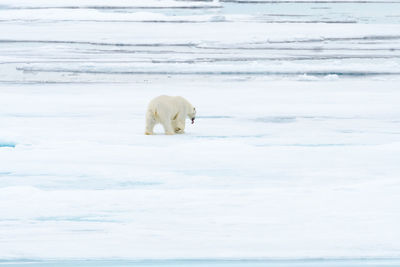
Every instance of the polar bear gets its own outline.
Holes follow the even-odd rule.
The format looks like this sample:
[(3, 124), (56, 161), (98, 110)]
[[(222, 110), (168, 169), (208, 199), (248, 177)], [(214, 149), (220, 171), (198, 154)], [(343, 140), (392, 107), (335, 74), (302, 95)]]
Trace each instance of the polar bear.
[(146, 114), (146, 124), (145, 135), (152, 135), (154, 127), (157, 123), (162, 123), (166, 135), (172, 135), (176, 133), (180, 134), (184, 133), (185, 125), (185, 120), (187, 116), (194, 123), (196, 113), (196, 109), (184, 98), (180, 96), (172, 96), (162, 95), (155, 98), (149, 103)]

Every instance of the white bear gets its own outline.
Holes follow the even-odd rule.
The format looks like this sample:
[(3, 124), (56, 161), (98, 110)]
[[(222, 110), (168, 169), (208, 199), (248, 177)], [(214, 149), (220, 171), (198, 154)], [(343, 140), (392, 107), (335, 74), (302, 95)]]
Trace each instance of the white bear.
[(164, 128), (165, 134), (172, 135), (176, 133), (180, 134), (184, 133), (185, 125), (185, 120), (187, 116), (194, 123), (196, 113), (196, 109), (184, 98), (180, 96), (172, 96), (162, 95), (155, 98), (149, 103), (146, 114), (146, 124), (145, 135), (152, 135), (154, 127), (157, 123), (161, 123)]

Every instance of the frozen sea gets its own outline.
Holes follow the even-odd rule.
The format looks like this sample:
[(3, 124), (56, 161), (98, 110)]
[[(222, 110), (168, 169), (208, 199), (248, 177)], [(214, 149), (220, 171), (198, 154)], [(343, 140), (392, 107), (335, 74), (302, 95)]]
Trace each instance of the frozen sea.
[[(400, 1), (370, 0), (179, 1), (171, 0), (69, 0), (0, 0), (0, 266), (104, 266), (193, 266), (362, 267), (400, 266)], [(144, 115), (148, 101), (161, 94), (181, 95), (190, 100), (199, 112), (194, 126), (188, 123), (185, 135), (165, 136), (160, 126), (156, 127), (156, 136), (144, 136)]]

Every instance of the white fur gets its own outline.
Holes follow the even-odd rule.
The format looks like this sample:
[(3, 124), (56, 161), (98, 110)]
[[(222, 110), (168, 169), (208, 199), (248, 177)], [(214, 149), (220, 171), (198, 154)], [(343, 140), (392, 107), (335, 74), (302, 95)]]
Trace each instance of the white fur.
[(180, 96), (169, 96), (163, 95), (155, 98), (149, 103), (146, 114), (146, 125), (145, 134), (148, 135), (154, 134), (153, 133), (154, 126), (158, 123), (162, 124), (167, 135), (172, 135), (176, 133), (184, 133), (185, 125), (185, 121), (186, 117), (190, 117), (189, 118), (194, 120), (196, 112), (194, 107), (184, 98)]

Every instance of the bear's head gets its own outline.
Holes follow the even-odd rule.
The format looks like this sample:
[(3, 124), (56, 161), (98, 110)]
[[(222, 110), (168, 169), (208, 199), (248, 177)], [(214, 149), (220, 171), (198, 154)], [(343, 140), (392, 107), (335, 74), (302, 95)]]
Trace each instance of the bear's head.
[(196, 110), (192, 105), (190, 108), (190, 113), (189, 111), (188, 116), (191, 120), (193, 125), (195, 118), (196, 114)]

